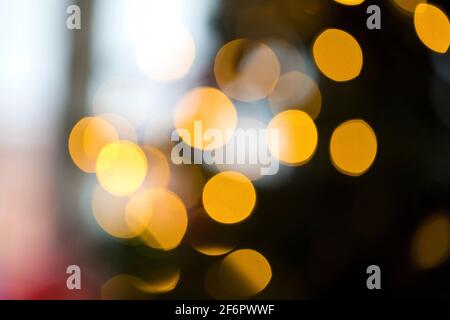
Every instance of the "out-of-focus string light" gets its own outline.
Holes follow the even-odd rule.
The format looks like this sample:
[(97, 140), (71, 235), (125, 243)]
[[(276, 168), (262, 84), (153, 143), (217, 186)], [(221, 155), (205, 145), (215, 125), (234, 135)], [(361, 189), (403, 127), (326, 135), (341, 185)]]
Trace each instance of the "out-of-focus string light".
[(96, 165), (96, 174), (99, 182), (108, 192), (119, 196), (128, 195), (136, 191), (141, 185), (146, 177), (148, 166), (146, 156), (140, 147), (133, 143), (126, 141), (117, 141), (108, 144), (102, 149), (97, 158)]
[(139, 78), (133, 78), (121, 76), (117, 76), (108, 79), (102, 83), (95, 92), (92, 100), (91, 111), (97, 115), (106, 113), (119, 115), (125, 118), (131, 122), (133, 126), (138, 127), (144, 124), (150, 114), (155, 113), (152, 109), (154, 102), (157, 98), (152, 91), (149, 83)]
[(392, 0), (395, 5), (406, 13), (414, 13), (415, 10), (418, 5), (422, 3), (427, 3), (427, 0)]
[(135, 129), (131, 122), (125, 118), (117, 114), (111, 113), (106, 113), (104, 114), (99, 114), (98, 117), (105, 120), (114, 127), (120, 140), (126, 140), (132, 142), (137, 143), (137, 134)]
[(322, 99), (320, 91), (315, 81), (302, 72), (292, 71), (282, 75), (273, 91), (268, 98), (271, 109), (275, 114), (290, 109), (298, 109), (305, 112), (313, 119), (317, 118), (321, 110)]
[(272, 271), (269, 263), (265, 257), (257, 251), (249, 249), (240, 249), (229, 254), (224, 258), (220, 264), (218, 274), (220, 279), (219, 280), (224, 290), (233, 295), (245, 298), (255, 295), (265, 289), (271, 280), (272, 275)]
[(210, 218), (204, 209), (197, 209), (191, 216), (189, 222), (189, 226), (187, 235), (189, 242), (195, 250), (203, 254), (211, 256), (217, 256), (225, 254), (229, 252), (235, 248), (237, 240), (237, 232), (235, 228), (237, 227), (218, 223)]
[(358, 5), (364, 2), (364, 0), (333, 0), (336, 2), (344, 5), (353, 6)]
[(165, 27), (152, 30), (146, 37), (141, 39), (136, 47), (136, 56), (137, 64), (148, 77), (154, 80), (165, 82), (173, 81), (181, 78), (187, 74), (193, 64), (195, 56), (195, 44), (192, 36), (188, 30), (183, 26), (179, 25), (170, 25)]
[(163, 152), (156, 148), (152, 146), (146, 145), (142, 147), (148, 161), (148, 172), (143, 184), (144, 188), (159, 187), (167, 187), (169, 184), (171, 175), (169, 162)]
[(184, 165), (171, 165), (171, 177), (168, 189), (169, 189), (179, 195), (188, 209), (194, 208), (200, 203), (202, 194), (203, 188), (205, 181), (203, 174), (200, 168), (195, 165), (186, 164)]
[(152, 211), (150, 220), (144, 232), (140, 235), (142, 240), (151, 248), (167, 251), (175, 248), (179, 245), (185, 234), (187, 227), (188, 220), (186, 208), (181, 199), (174, 193), (164, 188), (152, 188), (140, 192), (133, 197), (140, 197), (142, 201), (152, 204)]
[(284, 40), (276, 38), (270, 38), (263, 41), (266, 45), (270, 47), (277, 57), (280, 65), (280, 74), (282, 74), (293, 71), (305, 72), (306, 66), (306, 61), (302, 56), (299, 50), (290, 43)]
[(244, 39), (238, 39), (225, 44), (217, 53), (214, 64), (214, 72), (216, 80), (221, 90), (234, 99), (247, 102), (259, 100), (265, 98), (273, 89), (278, 79), (280, 72), (280, 64), (274, 52), (266, 45), (259, 41)]
[(205, 185), (202, 198), (204, 207), (209, 216), (218, 222), (230, 224), (240, 222), (247, 218), (252, 212), (256, 202), (256, 193), (252, 182), (246, 177), (240, 173), (231, 171), (219, 173), (211, 178)]
[[(263, 164), (259, 155), (263, 154), (267, 156), (267, 161), (271, 155), (268, 148), (265, 134), (258, 134), (266, 129), (266, 125), (257, 119), (243, 117), (238, 119), (237, 127), (233, 136), (227, 144), (223, 146), (222, 154), (226, 154), (227, 150), (234, 150), (234, 159), (228, 163), (217, 163), (216, 168), (220, 171), (236, 171), (241, 173), (253, 181), (260, 179), (262, 176), (261, 170), (263, 166), (268, 167), (270, 162)], [(257, 137), (252, 140), (249, 138), (243, 139), (238, 136), (239, 133), (247, 130), (251, 130), (248, 137)], [(237, 158), (242, 156), (246, 157), (244, 163), (239, 163)], [(250, 159), (257, 159), (256, 163), (250, 163)]]
[(414, 15), (414, 23), (416, 32), (419, 38), (425, 46), (434, 51), (440, 53), (446, 53), (450, 44), (450, 24), (448, 18), (444, 12), (437, 7), (430, 4), (420, 4), (415, 8)]
[(243, 297), (236, 296), (229, 293), (224, 290), (221, 284), (219, 273), (220, 261), (216, 261), (209, 267), (205, 275), (204, 284), (205, 289), (214, 299), (221, 300), (230, 299), (228, 300), (234, 299), (241, 298)]
[[(187, 144), (199, 149), (205, 149), (210, 150), (218, 148), (227, 142), (232, 136), (237, 123), (237, 113), (235, 107), (227, 96), (217, 89), (209, 87), (200, 87), (188, 92), (177, 104), (174, 116), (174, 124), (177, 129), (180, 136)], [(223, 139), (213, 139), (213, 141), (204, 141), (203, 136), (205, 132), (212, 129), (219, 130)]]
[(443, 213), (436, 213), (425, 220), (420, 226), (413, 237), (411, 253), (414, 266), (419, 269), (427, 269), (438, 266), (448, 259), (450, 252), (450, 220), (449, 216)]
[(141, 278), (136, 276), (125, 274), (119, 274), (112, 277), (103, 284), (101, 288), (101, 299), (106, 300), (130, 300), (153, 299), (155, 294), (160, 294), (172, 291), (177, 285), (180, 278), (180, 272), (179, 268), (171, 267), (165, 267), (152, 274), (151, 276)]
[(120, 274), (114, 276), (105, 282), (102, 286), (100, 291), (101, 299), (104, 300), (142, 300), (151, 298), (151, 295), (139, 289), (141, 287), (145, 287), (146, 284), (144, 280), (134, 276), (124, 274)]
[(95, 172), (97, 156), (105, 145), (118, 139), (118, 134), (112, 125), (103, 119), (98, 117), (84, 117), (72, 128), (69, 138), (68, 145), (69, 153), (74, 163), (82, 170), (89, 173)]
[(158, 268), (158, 270), (150, 276), (144, 278), (145, 283), (140, 282), (137, 284), (137, 288), (142, 291), (147, 293), (156, 294), (160, 294), (169, 292), (175, 289), (179, 281), (180, 277), (180, 269), (176, 267), (164, 267), (162, 268)]
[(153, 1), (137, 0), (132, 0), (129, 6), (128, 18), (129, 31), (136, 48), (136, 59), (138, 67), (152, 80), (165, 82), (177, 80), (186, 75), (190, 69), (194, 61), (195, 55), (195, 44), (191, 33), (182, 24), (183, 16), (183, 2), (179, 0)]
[(130, 197), (126, 205), (124, 215), (125, 213), (125, 220), (130, 230), (133, 234), (140, 235), (147, 227), (151, 220), (154, 208), (154, 205), (151, 198), (147, 196), (145, 192), (137, 192)]
[(330, 155), (333, 165), (342, 173), (352, 176), (359, 176), (366, 172), (370, 167), (374, 161), (377, 153), (377, 138), (372, 128), (365, 121), (358, 119), (357, 119), (344, 122), (335, 129), (330, 140)]
[(313, 45), (313, 54), (316, 64), (321, 72), (330, 79), (340, 82), (352, 80), (360, 74), (363, 64), (363, 54), (360, 46), (356, 39), (353, 36), (346, 32), (338, 29), (327, 29), (320, 34), (316, 39)]
[(173, 145), (171, 139), (171, 135), (173, 132), (174, 127), (173, 122), (173, 115), (171, 111), (166, 114), (161, 114), (158, 116), (152, 116), (150, 120), (145, 124), (145, 128), (143, 134), (143, 143), (156, 147), (161, 151), (167, 151), (172, 149)]
[[(270, 122), (267, 127), (268, 131), (268, 147), (272, 154), (282, 162), (289, 165), (301, 165), (307, 163), (313, 156), (317, 146), (318, 138), (317, 130), (314, 122), (308, 114), (299, 110), (287, 110), (276, 115)], [(278, 148), (273, 147), (274, 139), (272, 136), (276, 129), (279, 134)]]
[(120, 197), (114, 196), (99, 186), (97, 186), (92, 195), (91, 204), (93, 214), (99, 226), (107, 233), (114, 237), (128, 239), (136, 237), (143, 231), (149, 220), (151, 212), (146, 212), (140, 211), (133, 212), (133, 216), (126, 217), (126, 209), (129, 199), (127, 196)]

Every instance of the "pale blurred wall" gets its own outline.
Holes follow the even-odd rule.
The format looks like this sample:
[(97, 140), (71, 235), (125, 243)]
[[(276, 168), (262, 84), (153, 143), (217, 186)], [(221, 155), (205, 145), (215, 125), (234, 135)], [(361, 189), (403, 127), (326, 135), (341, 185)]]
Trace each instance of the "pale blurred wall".
[(0, 298), (26, 298), (45, 287), (52, 274), (58, 254), (56, 234), (57, 223), (55, 181), (56, 176), (55, 163), (60, 128), (58, 123), (63, 116), (68, 73), (69, 32), (65, 25), (67, 2), (58, 0), (0, 0)]

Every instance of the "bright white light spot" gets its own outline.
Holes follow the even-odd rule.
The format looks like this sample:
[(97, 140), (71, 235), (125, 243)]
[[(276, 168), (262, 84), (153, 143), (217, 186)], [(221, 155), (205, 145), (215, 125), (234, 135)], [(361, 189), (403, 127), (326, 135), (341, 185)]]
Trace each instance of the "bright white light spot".
[(195, 44), (191, 34), (182, 24), (183, 5), (181, 0), (155, 1), (136, 0), (131, 3), (129, 17), (130, 35), (134, 42), (136, 49), (136, 61), (138, 66), (149, 78), (163, 82), (176, 80), (184, 76), (190, 69), (194, 60), (195, 54)]

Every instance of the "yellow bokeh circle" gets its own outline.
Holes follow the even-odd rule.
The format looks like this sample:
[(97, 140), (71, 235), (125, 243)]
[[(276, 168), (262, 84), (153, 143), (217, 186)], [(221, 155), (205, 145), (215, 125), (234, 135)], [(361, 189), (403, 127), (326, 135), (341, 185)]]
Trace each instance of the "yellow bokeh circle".
[[(230, 99), (223, 93), (217, 89), (209, 87), (200, 87), (188, 92), (178, 103), (175, 110), (174, 119), (174, 124), (178, 133), (185, 143), (193, 147), (200, 149), (207, 149), (209, 150), (218, 148), (227, 143), (232, 136), (237, 124), (237, 113), (235, 108)], [(216, 130), (218, 138), (212, 137), (203, 139), (205, 132), (214, 133), (212, 130)]]
[(427, 3), (427, 0), (392, 0), (396, 6), (397, 6), (406, 13), (414, 13), (415, 10), (418, 5), (422, 3)]
[(339, 125), (333, 132), (330, 143), (330, 155), (333, 165), (340, 171), (345, 174), (353, 176), (359, 176), (366, 172), (370, 167), (374, 161), (377, 153), (377, 139), (373, 130), (365, 121), (358, 119), (354, 120), (350, 120)]
[(318, 86), (312, 78), (302, 72), (292, 71), (282, 75), (273, 91), (268, 98), (271, 110), (275, 114), (290, 109), (297, 109), (305, 112), (309, 114), (311, 118), (316, 119), (321, 111), (322, 97)]
[(97, 156), (105, 145), (118, 139), (118, 134), (112, 125), (105, 120), (99, 117), (84, 117), (72, 129), (69, 137), (68, 146), (70, 155), (74, 163), (82, 170), (89, 173), (95, 172)]
[(318, 36), (313, 45), (313, 54), (315, 62), (318, 67), (323, 74), (332, 80), (340, 82), (352, 80), (360, 74), (363, 64), (363, 54), (360, 46), (356, 39), (353, 36), (346, 32), (338, 29), (327, 29)]
[(118, 114), (112, 113), (102, 113), (96, 117), (103, 119), (109, 123), (115, 129), (120, 140), (125, 140), (130, 141), (136, 143), (137, 141), (137, 134), (135, 128), (129, 120), (122, 116)]
[(209, 216), (213, 219), (219, 222), (228, 224), (237, 223), (244, 220), (251, 214), (256, 202), (256, 193), (253, 184), (247, 177), (240, 173), (232, 171), (227, 171), (216, 174), (205, 185), (202, 198), (204, 207)]
[(364, 2), (364, 0), (334, 0), (335, 2), (345, 5), (351, 6), (358, 5)]
[(314, 122), (308, 114), (302, 111), (296, 110), (288, 110), (278, 114), (272, 119), (268, 125), (268, 146), (270, 153), (284, 163), (290, 165), (302, 165), (309, 161), (313, 156), (317, 146), (318, 138), (317, 130)]
[(247, 102), (259, 100), (265, 98), (273, 89), (278, 79), (280, 72), (280, 64), (276, 55), (269, 46), (259, 41), (244, 39), (236, 39), (224, 45), (218, 52), (215, 59), (214, 68), (215, 77), (218, 85), (226, 94), (234, 99)]
[(151, 211), (151, 217), (147, 227), (141, 235), (142, 240), (151, 248), (163, 250), (167, 251), (176, 248), (182, 240), (186, 232), (188, 220), (186, 208), (182, 200), (174, 193), (164, 188), (153, 188), (139, 192), (139, 202), (144, 204), (141, 209), (145, 209), (145, 203), (152, 204), (148, 206)]
[(450, 219), (448, 215), (443, 213), (436, 213), (425, 220), (416, 232), (413, 238), (412, 245), (412, 259), (416, 268), (421, 269), (427, 269), (438, 266), (447, 260), (450, 254)]
[(202, 171), (199, 166), (193, 164), (189, 164), (179, 165), (171, 164), (171, 176), (169, 185), (168, 189), (174, 192), (181, 198), (187, 209), (191, 209), (198, 206), (201, 201), (202, 192), (204, 187), (205, 181)]
[(435, 6), (428, 4), (420, 4), (415, 8), (414, 19), (414, 23), (416, 32), (419, 38), (425, 46), (434, 51), (440, 53), (446, 53), (450, 44), (450, 24), (448, 18), (444, 12)]
[(148, 293), (156, 294), (160, 294), (172, 291), (177, 285), (180, 279), (180, 269), (177, 267), (158, 267), (151, 276), (144, 277), (145, 284), (139, 283), (138, 288), (142, 291)]
[(139, 235), (144, 232), (148, 226), (150, 222), (153, 212), (153, 203), (149, 197), (147, 197), (145, 191), (141, 191), (133, 194), (129, 199), (126, 205), (125, 210), (125, 220), (130, 231), (137, 235)]
[(239, 226), (219, 223), (211, 218), (202, 208), (195, 211), (190, 215), (189, 226), (187, 235), (187, 239), (194, 249), (203, 254), (211, 256), (216, 256), (223, 255), (233, 250), (236, 245), (238, 236), (236, 231)]
[(240, 249), (229, 254), (224, 258), (220, 264), (218, 273), (223, 289), (233, 295), (246, 298), (254, 295), (262, 291), (270, 282), (272, 275), (272, 271), (269, 263), (265, 257), (257, 251), (249, 249)]
[(96, 166), (96, 172), (98, 181), (106, 190), (115, 195), (121, 196), (131, 194), (140, 187), (146, 176), (148, 166), (146, 156), (139, 146), (133, 143), (126, 141), (117, 141), (107, 144), (101, 151), (97, 159)]
[(146, 178), (143, 184), (143, 186), (147, 188), (156, 187), (166, 187), (169, 185), (171, 174), (170, 165), (165, 155), (158, 148), (151, 146), (146, 145), (142, 147), (148, 161), (148, 170)]
[(118, 274), (109, 279), (101, 286), (100, 291), (100, 296), (102, 300), (146, 300), (152, 297), (150, 294), (139, 289), (146, 286), (146, 282), (142, 279), (135, 276), (124, 274)]
[(149, 220), (149, 216), (147, 212), (134, 212), (132, 217), (127, 217), (126, 210), (129, 198), (125, 196), (118, 197), (111, 194), (101, 187), (97, 186), (93, 193), (91, 203), (93, 214), (95, 219), (98, 224), (105, 232), (114, 237), (126, 239), (137, 237), (144, 229)]

